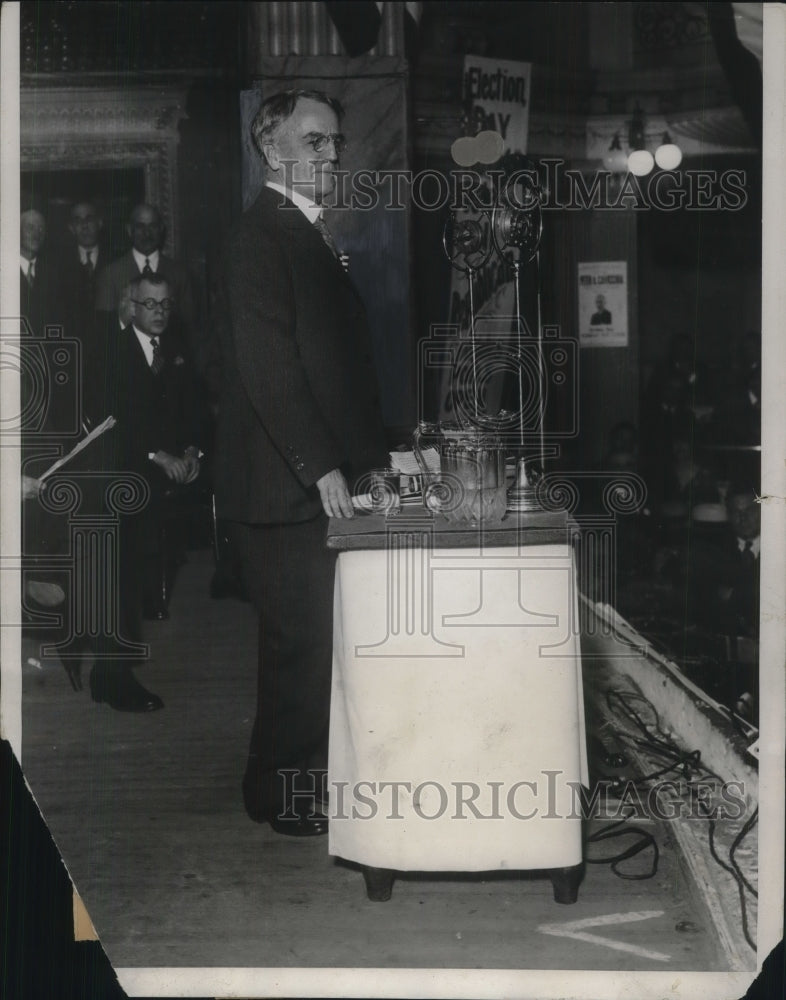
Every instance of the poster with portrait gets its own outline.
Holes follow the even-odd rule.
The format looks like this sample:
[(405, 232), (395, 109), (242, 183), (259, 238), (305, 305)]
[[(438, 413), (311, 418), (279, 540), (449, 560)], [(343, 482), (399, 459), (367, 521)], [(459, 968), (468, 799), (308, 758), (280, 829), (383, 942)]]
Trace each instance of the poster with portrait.
[(628, 302), (627, 261), (611, 261), (607, 262), (579, 262), (578, 267), (578, 299), (580, 347), (626, 347), (628, 343)]

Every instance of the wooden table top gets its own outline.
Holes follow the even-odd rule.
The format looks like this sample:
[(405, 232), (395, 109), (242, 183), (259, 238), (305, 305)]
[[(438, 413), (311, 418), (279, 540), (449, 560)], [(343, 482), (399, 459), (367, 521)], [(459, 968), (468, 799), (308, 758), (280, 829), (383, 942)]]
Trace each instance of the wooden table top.
[(430, 516), (421, 508), (404, 508), (398, 514), (387, 518), (381, 514), (358, 512), (353, 519), (329, 519), (327, 547), (340, 551), (369, 549), (383, 549), (389, 547), (391, 536), (405, 534), (418, 536), (429, 534), (434, 548), (473, 548), (481, 544), (486, 548), (497, 546), (569, 544), (578, 531), (578, 527), (565, 511), (539, 511), (523, 513), (509, 512), (501, 523), (483, 523), (476, 525), (449, 522), (443, 515)]

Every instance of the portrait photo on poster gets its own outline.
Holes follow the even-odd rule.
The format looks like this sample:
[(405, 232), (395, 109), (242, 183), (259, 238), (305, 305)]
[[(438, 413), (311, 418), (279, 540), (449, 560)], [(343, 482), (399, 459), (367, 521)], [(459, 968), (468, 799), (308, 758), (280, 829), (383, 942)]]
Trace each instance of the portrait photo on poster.
[(784, 6), (767, 4), (124, 2), (84, 5), (25, 0), (0, 7), (2, 166), (0, 181), (0, 474), (0, 734), (3, 744), (3, 922), (7, 987), (18, 996), (205, 996), (636, 997), (743, 998), (758, 978), (772, 990), (783, 936), (786, 522), (784, 296)]

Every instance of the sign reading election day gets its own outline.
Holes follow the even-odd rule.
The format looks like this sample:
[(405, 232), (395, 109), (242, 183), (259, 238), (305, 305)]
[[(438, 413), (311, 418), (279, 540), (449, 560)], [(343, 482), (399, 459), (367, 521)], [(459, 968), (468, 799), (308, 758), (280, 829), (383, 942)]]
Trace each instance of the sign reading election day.
[(504, 144), (504, 152), (527, 153), (531, 64), (522, 62), (491, 59), (473, 55), (466, 55), (464, 65), (464, 96), (465, 106), (470, 109), (470, 130), (475, 133), (486, 130), (499, 132)]

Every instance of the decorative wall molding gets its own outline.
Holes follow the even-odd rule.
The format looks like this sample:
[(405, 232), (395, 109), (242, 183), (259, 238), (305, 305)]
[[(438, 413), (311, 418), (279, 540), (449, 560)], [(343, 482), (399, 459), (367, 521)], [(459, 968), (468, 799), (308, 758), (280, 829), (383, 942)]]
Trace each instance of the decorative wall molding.
[(51, 87), (23, 88), (20, 94), (20, 125), (21, 167), (23, 171), (37, 171), (143, 168), (146, 200), (159, 207), (166, 225), (167, 237), (166, 252), (176, 255), (178, 248), (177, 150), (179, 140), (178, 125), (185, 116), (186, 90), (183, 86), (168, 87), (78, 88)]

